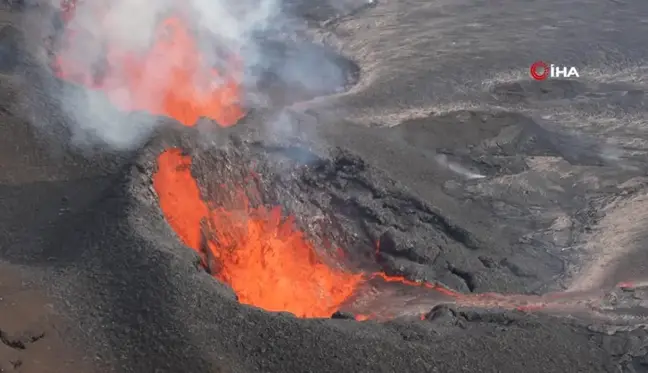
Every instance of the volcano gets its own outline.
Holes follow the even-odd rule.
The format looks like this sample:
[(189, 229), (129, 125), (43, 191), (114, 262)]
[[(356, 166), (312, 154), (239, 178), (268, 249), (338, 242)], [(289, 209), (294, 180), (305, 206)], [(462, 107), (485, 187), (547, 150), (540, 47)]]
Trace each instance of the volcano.
[[(387, 372), (522, 371), (648, 372), (646, 323), (648, 291), (645, 270), (646, 177), (645, 86), (638, 64), (613, 63), (590, 46), (620, 53), (620, 61), (644, 61), (648, 51), (630, 42), (646, 28), (644, 3), (591, 3), (585, 12), (559, 0), (529, 13), (530, 5), (504, 1), (505, 16), (484, 5), (444, 4), (417, 1), (395, 2), (281, 3), (281, 12), (295, 12), (295, 20), (265, 24), (245, 31), (255, 42), (253, 53), (238, 44), (241, 38), (200, 34), (200, 28), (225, 29), (193, 22), (200, 2), (170, 3), (148, 20), (153, 26), (145, 47), (128, 43), (136, 39), (105, 3), (69, 3), (52, 13), (46, 4), (6, 3), (0, 33), (0, 113), (3, 135), (0, 141), (0, 371), (51, 372)], [(557, 61), (578, 64), (583, 81), (555, 80), (536, 82), (522, 75), (531, 44)], [(110, 146), (140, 127), (143, 135), (116, 150)], [(546, 43), (561, 39), (564, 49)], [(77, 115), (84, 110), (106, 116)]]

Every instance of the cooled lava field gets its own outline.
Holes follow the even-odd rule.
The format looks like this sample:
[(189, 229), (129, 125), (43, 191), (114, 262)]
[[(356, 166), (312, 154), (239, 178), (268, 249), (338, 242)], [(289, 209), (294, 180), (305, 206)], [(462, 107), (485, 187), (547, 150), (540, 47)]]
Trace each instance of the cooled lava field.
[[(0, 372), (208, 372), (648, 372), (648, 187), (647, 46), (639, 40), (648, 30), (648, 2), (637, 0), (472, 1), (468, 0), (240, 0), (34, 1), (3, 0), (0, 17)], [(538, 60), (579, 68), (580, 76), (534, 81), (528, 67)]]

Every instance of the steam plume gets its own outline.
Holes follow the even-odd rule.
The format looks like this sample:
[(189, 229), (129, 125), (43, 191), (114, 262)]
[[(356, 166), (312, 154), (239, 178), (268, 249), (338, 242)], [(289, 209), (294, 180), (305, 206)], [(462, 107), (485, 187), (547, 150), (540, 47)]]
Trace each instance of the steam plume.
[[(291, 59), (293, 67), (288, 69), (270, 60), (260, 40), (269, 35), (281, 35), (286, 39), (294, 39), (289, 34), (297, 32), (292, 17), (282, 10), (278, 0), (191, 0), (184, 2), (177, 0), (79, 0), (75, 5), (74, 13), (65, 25), (75, 31), (73, 42), (66, 44), (67, 60), (83, 66), (101, 67), (106, 61), (106, 43), (133, 54), (145, 54), (159, 34), (160, 20), (180, 13), (190, 27), (203, 62), (218, 69), (231, 63), (230, 57), (234, 54), (243, 66), (236, 79), (243, 92), (246, 106), (264, 105), (265, 98), (258, 88), (260, 81), (268, 70), (274, 68), (275, 77), (289, 83), (301, 79), (308, 90), (317, 91), (323, 85), (342, 85), (345, 77), (340, 68), (334, 62), (321, 59), (313, 48), (299, 48), (296, 52), (300, 57)], [(99, 147), (126, 151), (138, 146), (154, 130), (156, 119), (149, 116), (127, 116), (125, 111), (116, 109), (114, 100), (125, 102), (133, 99), (131, 91), (119, 86), (110, 87), (110, 102), (105, 93), (56, 84), (53, 80), (40, 83), (48, 97), (54, 97), (62, 110), (64, 119), (59, 121), (69, 133), (74, 145), (86, 149)], [(138, 96), (145, 96), (149, 106), (160, 105), (159, 87), (168, 86), (169, 69), (184, 62), (171, 56), (161, 56), (163, 63), (147, 65)], [(30, 14), (32, 24), (52, 25), (50, 30), (45, 30), (42, 26), (31, 54), (40, 55), (40, 64), (47, 67), (50, 61), (45, 52), (49, 46), (42, 42), (44, 34), (60, 32), (53, 20), (56, 13), (66, 8), (56, 0), (52, 0), (55, 13), (39, 12)], [(34, 124), (43, 129), (51, 129), (54, 120), (49, 108), (32, 95), (30, 103)], [(330, 71), (325, 79), (312, 79), (318, 71)], [(215, 85), (227, 83), (215, 78), (207, 84)], [(196, 84), (205, 84), (204, 77), (195, 76)]]

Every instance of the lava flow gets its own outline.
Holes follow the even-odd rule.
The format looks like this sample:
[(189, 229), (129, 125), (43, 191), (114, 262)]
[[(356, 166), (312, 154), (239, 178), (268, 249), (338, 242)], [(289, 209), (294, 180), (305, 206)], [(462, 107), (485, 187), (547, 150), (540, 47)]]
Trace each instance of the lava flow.
[[(170, 16), (159, 23), (151, 44), (148, 48), (136, 48), (119, 41), (100, 10), (93, 21), (101, 31), (90, 32), (77, 25), (74, 21), (76, 1), (70, 0), (62, 4), (64, 22), (66, 26), (62, 36), (62, 47), (57, 50), (53, 63), (54, 70), (60, 78), (103, 93), (116, 106), (125, 111), (141, 110), (156, 115), (169, 116), (187, 126), (194, 126), (200, 117), (212, 118), (222, 126), (231, 126), (245, 115), (240, 103), (241, 93), (239, 82), (240, 65), (234, 55), (229, 57), (228, 71), (219, 71), (207, 64), (198, 47), (197, 43), (181, 15)], [(88, 45), (103, 45), (102, 58), (86, 57)]]

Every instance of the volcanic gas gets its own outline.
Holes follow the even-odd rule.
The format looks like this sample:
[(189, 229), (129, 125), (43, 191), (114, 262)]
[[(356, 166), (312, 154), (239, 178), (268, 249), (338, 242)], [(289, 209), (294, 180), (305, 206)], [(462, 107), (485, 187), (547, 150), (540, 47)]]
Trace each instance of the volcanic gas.
[[(227, 56), (226, 71), (220, 71), (207, 63), (207, 58), (201, 54), (194, 37), (181, 13), (170, 16), (160, 21), (148, 48), (135, 48), (118, 41), (116, 36), (110, 31), (93, 33), (75, 23), (76, 1), (63, 2), (63, 18), (66, 23), (53, 63), (53, 69), (60, 78), (103, 93), (116, 106), (125, 111), (143, 110), (152, 114), (172, 117), (187, 126), (193, 126), (200, 117), (212, 118), (222, 126), (230, 126), (245, 115), (240, 103), (241, 95), (239, 84), (241, 65), (236, 55)], [(101, 45), (103, 58), (99, 61), (83, 57), (89, 45)], [(112, 27), (99, 13), (95, 18), (99, 29)], [(93, 11), (100, 13), (105, 10), (98, 8)]]

